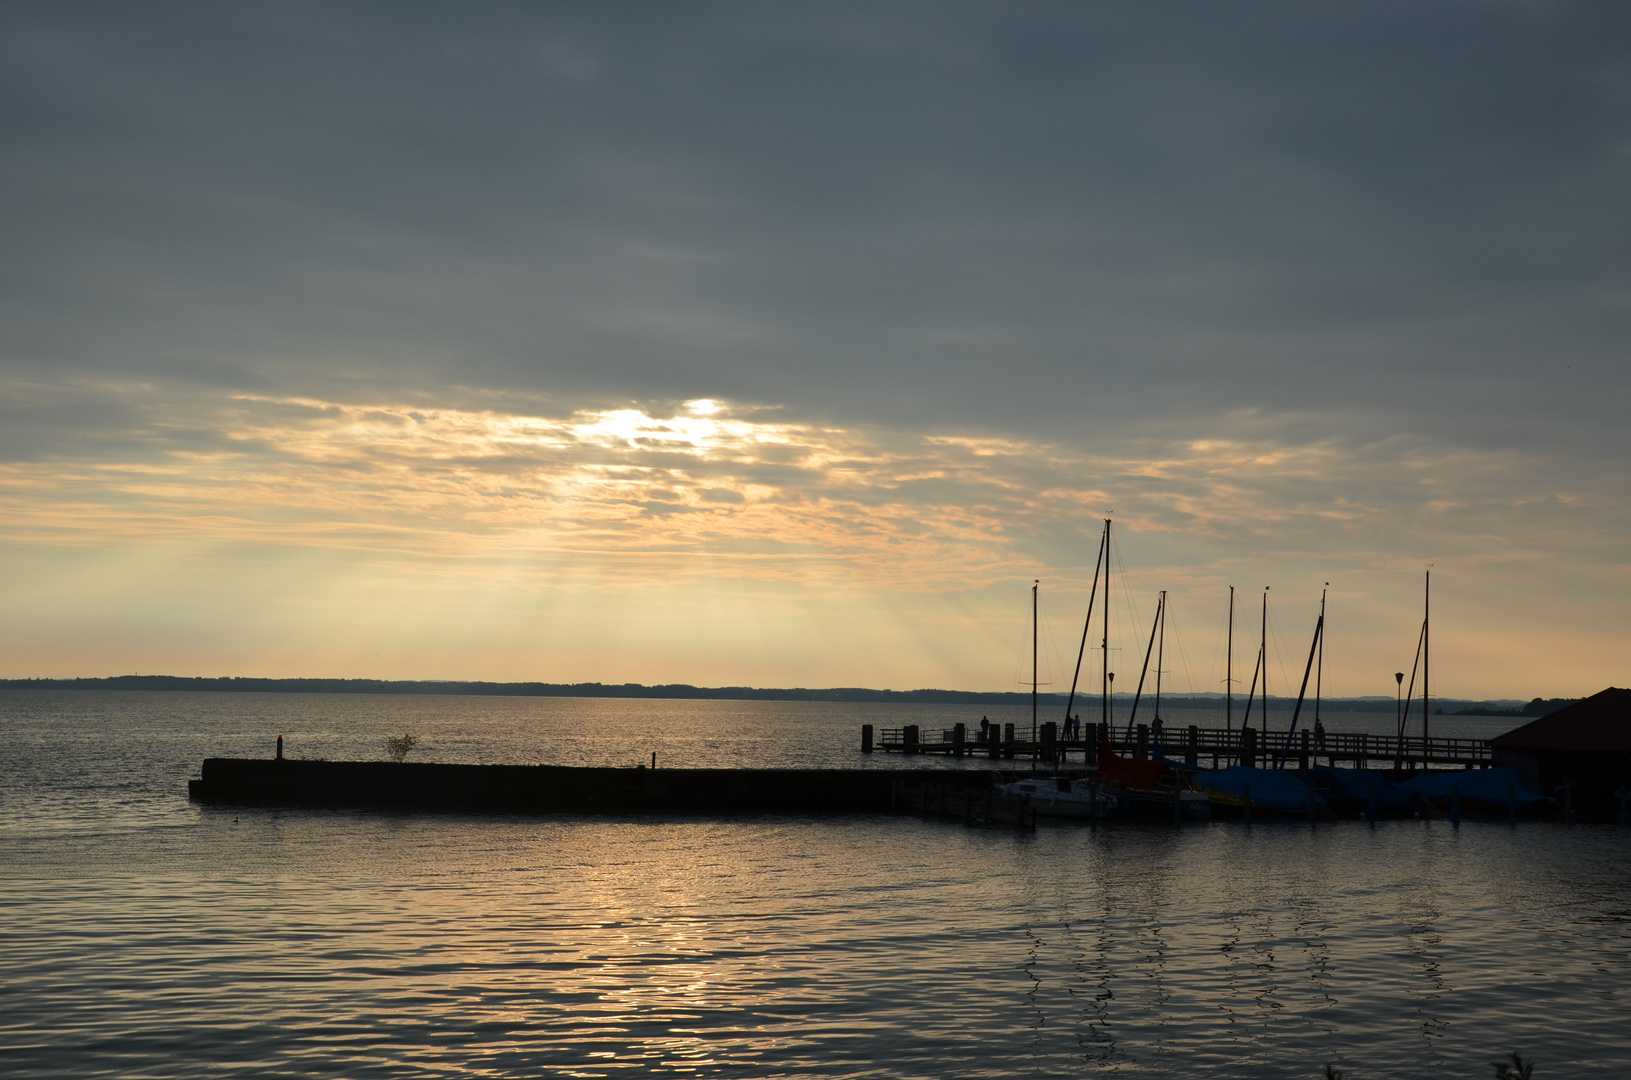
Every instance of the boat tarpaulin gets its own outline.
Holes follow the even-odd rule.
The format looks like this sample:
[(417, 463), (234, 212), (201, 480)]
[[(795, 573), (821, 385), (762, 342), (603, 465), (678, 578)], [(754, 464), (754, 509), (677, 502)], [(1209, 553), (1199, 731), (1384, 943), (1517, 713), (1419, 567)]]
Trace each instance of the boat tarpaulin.
[(1367, 811), (1373, 800), (1378, 813), (1394, 814), (1409, 813), (1416, 809), (1411, 792), (1395, 785), (1384, 771), (1318, 766), (1311, 770), (1316, 789), (1327, 791), (1355, 811)]
[[(1241, 766), (1235, 766), (1215, 771), (1201, 771), (1196, 774), (1196, 783), (1202, 789), (1243, 799), (1248, 784), (1252, 804), (1263, 809), (1285, 811), (1306, 811), (1309, 803), (1309, 786), (1295, 774), (1287, 771)], [(1325, 800), (1316, 793), (1315, 797), (1317, 805), (1324, 806)]]
[(1425, 798), (1436, 801), (1450, 798), (1453, 787), (1458, 798), (1498, 806), (1506, 806), (1510, 787), (1513, 802), (1518, 808), (1527, 807), (1545, 800), (1527, 786), (1512, 767), (1502, 766), (1488, 769), (1426, 772), (1399, 785), (1403, 790), (1416, 792)]
[(1100, 737), (1100, 766), (1091, 779), (1098, 783), (1116, 783), (1129, 790), (1146, 790), (1154, 788), (1163, 772), (1167, 771), (1167, 764), (1160, 760), (1142, 760), (1123, 757), (1115, 753), (1107, 738)]

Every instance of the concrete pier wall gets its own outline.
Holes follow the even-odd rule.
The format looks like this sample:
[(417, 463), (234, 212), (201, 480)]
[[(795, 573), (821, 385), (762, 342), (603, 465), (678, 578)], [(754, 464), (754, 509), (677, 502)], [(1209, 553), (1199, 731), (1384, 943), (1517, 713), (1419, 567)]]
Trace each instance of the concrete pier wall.
[(199, 802), (270, 806), (363, 807), (510, 812), (699, 812), (888, 813), (899, 790), (927, 783), (983, 791), (993, 784), (993, 773), (977, 769), (916, 770), (658, 769), (212, 758), (204, 761), (200, 779), (189, 782), (190, 797)]

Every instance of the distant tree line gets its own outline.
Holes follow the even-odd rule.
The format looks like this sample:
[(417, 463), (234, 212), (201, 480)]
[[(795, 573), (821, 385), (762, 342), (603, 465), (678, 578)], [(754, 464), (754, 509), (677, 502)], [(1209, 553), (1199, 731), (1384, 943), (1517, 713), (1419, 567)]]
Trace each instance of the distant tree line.
[[(0, 680), (0, 689), (190, 691), (288, 693), (453, 695), (846, 702), (859, 703), (905, 703), (974, 706), (1025, 706), (1032, 701), (1027, 692), (978, 692), (930, 689), (900, 691), (852, 687), (819, 689), (801, 688), (699, 687), (687, 684), (637, 684), (514, 682), (297, 678), (189, 677), (159, 675), (127, 675), (102, 678)], [(1462, 705), (1454, 715), (1543, 716), (1578, 699), (1536, 699), (1519, 709), (1516, 703), (1439, 700), (1440, 710)], [(1380, 697), (1324, 699), (1320, 707), (1323, 712), (1356, 712), (1393, 711), (1395, 699)], [(1162, 695), (1163, 709), (1223, 709), (1225, 699), (1220, 695)], [(1038, 694), (1038, 703), (1050, 709), (1063, 708), (1068, 696), (1062, 693)], [(1078, 692), (1075, 706), (1084, 711), (1100, 700), (1096, 693)], [(1272, 709), (1288, 708), (1295, 699), (1270, 695)], [(1119, 709), (1132, 702), (1132, 694), (1118, 693), (1112, 696)], [(1236, 696), (1234, 706), (1237, 716), (1245, 708), (1245, 697)], [(1153, 705), (1153, 695), (1145, 694), (1144, 707)]]

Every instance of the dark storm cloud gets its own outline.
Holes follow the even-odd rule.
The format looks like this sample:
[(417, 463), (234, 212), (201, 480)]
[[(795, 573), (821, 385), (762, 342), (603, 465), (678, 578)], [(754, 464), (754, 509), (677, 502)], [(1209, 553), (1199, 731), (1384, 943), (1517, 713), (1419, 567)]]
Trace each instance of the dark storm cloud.
[(1434, 426), (1469, 443), (1531, 437), (1617, 455), (1627, 321), (1628, 16), (1615, 5), (1435, 4), (1083, 5), (9, 5), (0, 16), (1, 358), (16, 387), (52, 382), (52, 402), (136, 384), (480, 407), (498, 400), (598, 402), (713, 396), (784, 406), (789, 415), (998, 430), (1175, 424), (1192, 433), (1248, 407), (1362, 435)]

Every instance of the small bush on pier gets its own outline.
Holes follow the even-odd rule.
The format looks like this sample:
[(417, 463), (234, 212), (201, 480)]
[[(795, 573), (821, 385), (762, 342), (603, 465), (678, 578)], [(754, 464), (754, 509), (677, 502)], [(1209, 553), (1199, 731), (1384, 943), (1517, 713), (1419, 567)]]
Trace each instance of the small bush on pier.
[(408, 753), (414, 749), (418, 742), (418, 738), (410, 733), (384, 739), (384, 748), (392, 761), (399, 763), (404, 761)]

